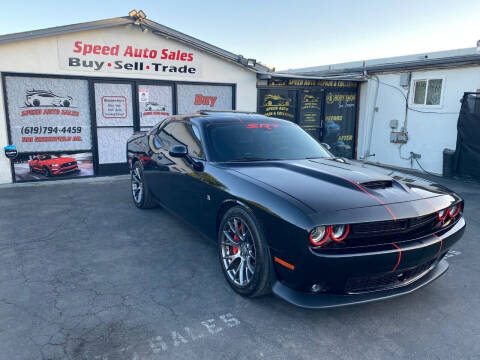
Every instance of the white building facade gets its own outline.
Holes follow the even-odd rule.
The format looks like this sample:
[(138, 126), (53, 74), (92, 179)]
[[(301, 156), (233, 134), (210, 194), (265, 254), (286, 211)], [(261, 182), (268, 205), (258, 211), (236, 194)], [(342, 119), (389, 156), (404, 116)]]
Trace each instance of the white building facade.
[[(16, 34), (0, 36), (0, 71), (1, 75), (0, 114), (0, 183), (59, 179), (74, 176), (90, 176), (114, 174), (126, 171), (125, 144), (134, 131), (147, 130), (167, 116), (194, 112), (204, 109), (256, 111), (256, 72), (269, 70), (261, 65), (249, 62), (244, 58), (146, 19), (124, 17)], [(7, 145), (16, 145), (19, 157), (13, 161), (5, 157), (3, 148)]]

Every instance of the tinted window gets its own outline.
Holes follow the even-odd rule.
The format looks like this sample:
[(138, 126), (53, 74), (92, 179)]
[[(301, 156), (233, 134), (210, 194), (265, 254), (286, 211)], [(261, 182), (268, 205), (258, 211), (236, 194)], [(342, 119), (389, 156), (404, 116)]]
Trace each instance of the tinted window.
[(187, 147), (189, 155), (198, 159), (204, 159), (204, 155), (198, 131), (195, 127), (190, 124), (181, 122), (172, 122), (165, 127), (158, 135), (158, 140), (164, 149), (169, 150), (172, 146), (181, 144)]
[(292, 123), (283, 122), (247, 123), (212, 123), (207, 125), (206, 130), (206, 135), (208, 139), (208, 144), (212, 159), (212, 161), (231, 161), (273, 159), (286, 160), (327, 157), (331, 157), (331, 154), (326, 150), (315, 140), (298, 126)]

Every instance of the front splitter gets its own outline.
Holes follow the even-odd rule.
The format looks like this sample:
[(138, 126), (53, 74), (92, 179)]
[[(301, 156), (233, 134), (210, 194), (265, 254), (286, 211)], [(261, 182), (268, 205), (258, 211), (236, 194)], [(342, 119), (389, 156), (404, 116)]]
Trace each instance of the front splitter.
[(392, 289), (371, 292), (367, 293), (347, 295), (329, 294), (317, 294), (300, 292), (292, 289), (277, 281), (273, 286), (272, 291), (275, 295), (288, 302), (296, 306), (309, 309), (325, 309), (352, 305), (361, 304), (389, 299), (411, 293), (427, 285), (435, 280), (445, 273), (449, 269), (448, 261), (442, 260), (429, 272), (419, 279), (414, 282), (404, 286)]

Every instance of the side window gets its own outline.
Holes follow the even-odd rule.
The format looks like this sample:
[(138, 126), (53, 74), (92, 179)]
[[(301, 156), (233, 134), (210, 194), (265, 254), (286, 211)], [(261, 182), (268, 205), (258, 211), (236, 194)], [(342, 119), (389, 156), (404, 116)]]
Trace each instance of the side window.
[(200, 159), (204, 159), (204, 153), (201, 142), (199, 131), (196, 127), (188, 123), (180, 122), (172, 122), (165, 127), (158, 135), (158, 136), (163, 148), (168, 150), (171, 146), (179, 144), (184, 145), (187, 147), (189, 155), (194, 158)]

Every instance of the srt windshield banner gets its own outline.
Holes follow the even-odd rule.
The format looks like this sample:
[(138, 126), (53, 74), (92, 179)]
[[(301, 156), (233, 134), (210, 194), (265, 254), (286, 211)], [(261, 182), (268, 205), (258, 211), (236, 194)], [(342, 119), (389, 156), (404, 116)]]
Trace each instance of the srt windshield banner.
[(201, 72), (200, 57), (199, 52), (185, 46), (157, 37), (156, 42), (148, 41), (141, 43), (128, 43), (112, 40), (95, 39), (95, 40), (79, 38), (70, 39), (62, 38), (58, 40), (59, 68), (66, 70), (87, 71), (101, 73), (119, 73), (130, 74), (134, 73), (147, 75), (170, 76), (174, 75), (186, 78), (198, 78)]
[(291, 90), (277, 89), (263, 89), (258, 91), (260, 95), (259, 104), (259, 112), (267, 116), (277, 118), (293, 121), (295, 122), (296, 106), (296, 92)]
[(91, 127), (88, 91), (88, 82), (84, 80), (11, 76), (5, 76), (6, 90), (11, 143), (17, 146), (19, 153), (91, 150)]
[(200, 110), (233, 110), (233, 91), (232, 86), (200, 85), (177, 85), (178, 114), (189, 114), (196, 113)]
[(356, 116), (356, 90), (346, 91), (340, 91), (326, 90), (325, 95), (325, 119), (323, 129), (323, 141), (331, 146), (331, 152), (335, 155), (340, 157), (353, 158), (354, 152), (354, 140)]

